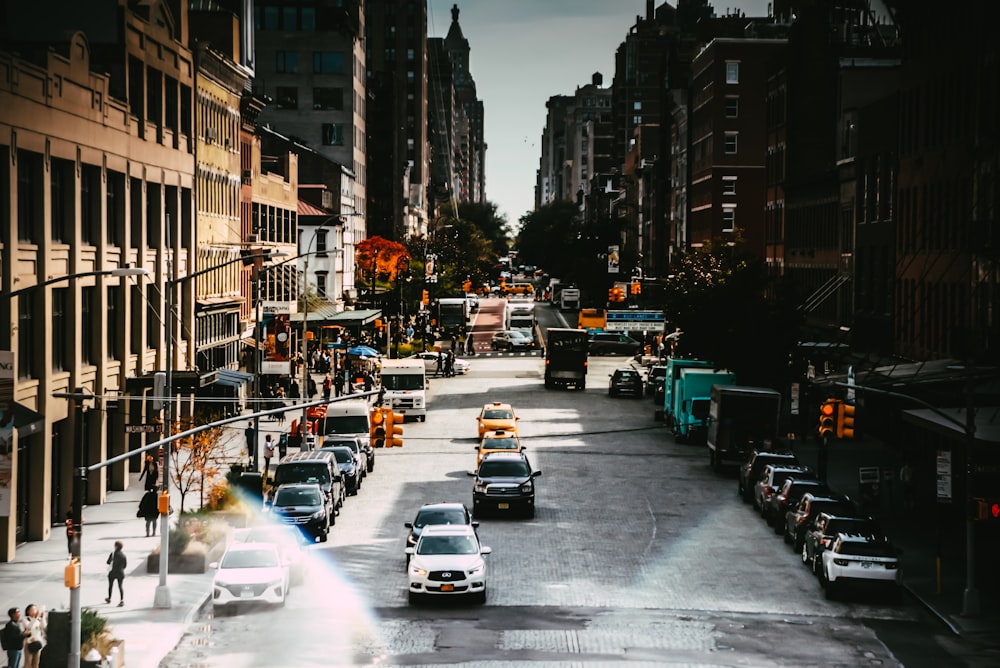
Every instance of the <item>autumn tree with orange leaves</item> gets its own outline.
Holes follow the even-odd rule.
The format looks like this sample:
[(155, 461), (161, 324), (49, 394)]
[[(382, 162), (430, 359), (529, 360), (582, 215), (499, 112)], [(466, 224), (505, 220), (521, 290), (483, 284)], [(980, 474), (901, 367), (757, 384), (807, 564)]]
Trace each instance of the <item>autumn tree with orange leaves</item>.
[[(380, 280), (384, 282), (391, 282), (395, 280), (400, 267), (405, 266), (410, 258), (410, 254), (402, 244), (379, 236), (372, 236), (356, 244), (356, 265), (367, 273), (367, 281), (370, 285), (374, 277), (376, 283)], [(404, 257), (405, 261), (401, 261)]]

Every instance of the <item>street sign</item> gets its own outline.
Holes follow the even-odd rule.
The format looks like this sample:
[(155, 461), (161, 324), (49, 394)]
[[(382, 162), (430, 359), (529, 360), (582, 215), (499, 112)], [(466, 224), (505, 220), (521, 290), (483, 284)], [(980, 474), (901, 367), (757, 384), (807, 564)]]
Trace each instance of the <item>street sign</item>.
[(125, 433), (162, 433), (162, 425), (157, 423), (153, 423), (151, 424), (129, 424), (125, 425)]
[(617, 331), (621, 332), (638, 331), (656, 332), (663, 330), (665, 319), (663, 311), (656, 311), (628, 309), (630, 310), (607, 310), (605, 329), (609, 331)]
[(937, 502), (942, 503), (952, 502), (952, 467), (951, 452), (944, 450), (938, 450), (936, 457), (936, 480)]

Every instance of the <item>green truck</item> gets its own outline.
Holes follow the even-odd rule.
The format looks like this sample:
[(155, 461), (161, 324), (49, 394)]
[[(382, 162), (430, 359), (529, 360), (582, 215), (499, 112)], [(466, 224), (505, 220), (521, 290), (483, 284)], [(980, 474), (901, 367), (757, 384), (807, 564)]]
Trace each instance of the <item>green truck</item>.
[(711, 393), (714, 385), (729, 386), (735, 384), (735, 374), (727, 371), (717, 371), (710, 368), (680, 368), (680, 377), (675, 385), (673, 398), (675, 409), (672, 430), (676, 440), (680, 442), (689, 442), (704, 443), (707, 435), (711, 402)]

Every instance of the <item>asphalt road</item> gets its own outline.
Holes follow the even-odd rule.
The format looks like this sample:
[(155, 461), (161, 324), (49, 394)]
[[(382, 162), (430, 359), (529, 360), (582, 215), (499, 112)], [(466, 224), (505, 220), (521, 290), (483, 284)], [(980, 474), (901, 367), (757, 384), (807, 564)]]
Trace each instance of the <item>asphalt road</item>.
[[(976, 660), (908, 600), (898, 605), (878, 597), (826, 602), (815, 578), (748, 506), (737, 501), (733, 478), (710, 472), (701, 446), (675, 445), (661, 423), (654, 423), (649, 399), (609, 399), (606, 389), (607, 374), (626, 360), (592, 357), (586, 392), (544, 390), (539, 357), (477, 357), (467, 377), (432, 379), (428, 419), (405, 424), (402, 448), (379, 451), (376, 467), (357, 496), (349, 498), (327, 544), (313, 546), (310, 577), (291, 592), (287, 606), (279, 611), (251, 610), (216, 618), (207, 609), (163, 666), (581, 666), (617, 665), (830, 666), (977, 666)], [(407, 604), (403, 525), (423, 502), (460, 501), (471, 506), (471, 470), (475, 462), (476, 415), (483, 402), (509, 400), (520, 414), (519, 429), (535, 467), (539, 469), (536, 518), (483, 517), (479, 531), (483, 543), (494, 548), (488, 559), (488, 600), (484, 606), (455, 601), (417, 606)]]

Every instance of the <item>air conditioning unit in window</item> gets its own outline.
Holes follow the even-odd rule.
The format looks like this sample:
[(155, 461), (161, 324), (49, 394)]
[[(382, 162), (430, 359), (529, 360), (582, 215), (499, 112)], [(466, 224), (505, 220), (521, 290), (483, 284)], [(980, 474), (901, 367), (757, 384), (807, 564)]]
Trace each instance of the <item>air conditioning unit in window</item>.
[(208, 127), (210, 128), (206, 128), (205, 135), (207, 140), (214, 141), (217, 139), (217, 132), (215, 128)]

